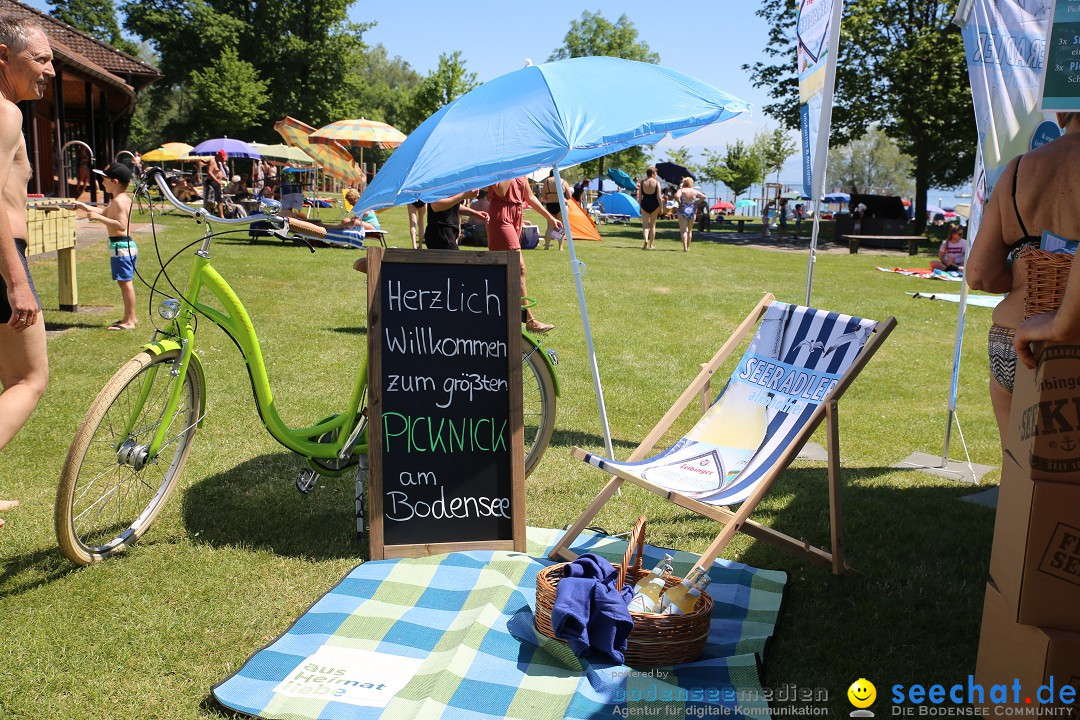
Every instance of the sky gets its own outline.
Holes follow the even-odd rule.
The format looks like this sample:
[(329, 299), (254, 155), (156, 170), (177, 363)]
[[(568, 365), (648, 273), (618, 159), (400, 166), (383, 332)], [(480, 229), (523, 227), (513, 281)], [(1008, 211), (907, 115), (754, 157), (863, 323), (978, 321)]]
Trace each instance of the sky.
[[(546, 61), (552, 52), (561, 46), (572, 20), (579, 19), (583, 11), (599, 12), (612, 22), (625, 13), (638, 31), (638, 37), (660, 56), (661, 65), (702, 80), (753, 105), (753, 112), (703, 129), (674, 141), (666, 140), (657, 145), (653, 160), (666, 159), (665, 148), (685, 146), (695, 155), (705, 148), (720, 151), (735, 139), (750, 140), (756, 132), (778, 126), (759, 109), (769, 100), (764, 89), (756, 89), (741, 65), (765, 59), (762, 51), (767, 41), (767, 24), (754, 14), (759, 4), (745, 0), (711, 0), (677, 11), (664, 3), (633, 0), (599, 3), (555, 2), (531, 5), (479, 0), (463, 6), (446, 3), (397, 3), (360, 0), (349, 11), (352, 21), (377, 23), (363, 35), (366, 44), (383, 44), (391, 57), (399, 56), (423, 75), (437, 67), (439, 55), (460, 50), (467, 68), (485, 81), (522, 67), (527, 57), (537, 64)], [(781, 182), (802, 183), (798, 157), (792, 157), (781, 174)], [(631, 97), (626, 102), (648, 102), (648, 97)]]
[[(696, 158), (705, 149), (720, 151), (736, 140), (750, 141), (757, 132), (773, 129), (779, 124), (760, 109), (770, 100), (765, 89), (755, 88), (742, 65), (767, 60), (763, 50), (768, 40), (768, 24), (754, 13), (761, 5), (751, 0), (710, 0), (680, 9), (656, 1), (630, 0), (577, 3), (563, 1), (530, 4), (491, 0), (477, 0), (463, 5), (427, 0), (392, 3), (385, 0), (357, 0), (349, 10), (351, 21), (375, 25), (363, 34), (367, 45), (383, 44), (391, 57), (399, 56), (423, 76), (437, 67), (439, 55), (461, 51), (465, 66), (483, 82), (522, 67), (527, 58), (539, 64), (561, 45), (573, 19), (579, 19), (583, 11), (599, 12), (612, 22), (625, 13), (638, 31), (638, 39), (660, 56), (661, 65), (702, 80), (751, 104), (752, 112), (702, 129), (679, 139), (661, 141), (653, 150), (652, 161), (664, 161), (670, 148), (687, 147)], [(783, 167), (778, 180), (797, 189), (801, 184), (800, 153), (794, 154)], [(951, 191), (931, 190), (931, 203), (944, 196), (947, 205)], [(30, 4), (48, 13), (47, 0), (28, 0)], [(649, 102), (648, 96), (626, 98), (628, 102)], [(791, 130), (791, 137), (799, 147), (799, 133)]]

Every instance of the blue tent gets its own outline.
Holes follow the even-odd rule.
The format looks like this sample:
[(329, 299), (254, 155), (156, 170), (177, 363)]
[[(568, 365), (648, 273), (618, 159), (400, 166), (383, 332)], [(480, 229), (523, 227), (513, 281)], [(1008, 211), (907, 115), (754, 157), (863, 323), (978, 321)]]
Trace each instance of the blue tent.
[(620, 192), (616, 193), (611, 193), (601, 196), (598, 201), (603, 212), (609, 214), (629, 215), (630, 217), (641, 218), (641, 213), (639, 203), (627, 193)]

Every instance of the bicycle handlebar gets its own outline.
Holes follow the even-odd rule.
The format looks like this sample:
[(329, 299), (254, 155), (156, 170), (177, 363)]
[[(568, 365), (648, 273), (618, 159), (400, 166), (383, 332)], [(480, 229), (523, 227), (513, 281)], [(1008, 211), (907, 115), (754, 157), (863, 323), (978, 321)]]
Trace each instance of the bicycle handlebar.
[(143, 182), (148, 184), (151, 180), (156, 184), (165, 199), (177, 209), (198, 219), (203, 219), (224, 224), (248, 224), (260, 220), (272, 220), (272, 216), (267, 216), (263, 214), (259, 214), (242, 218), (225, 218), (213, 215), (204, 209), (195, 208), (184, 203), (175, 196), (168, 184), (163, 169), (152, 167), (145, 171)]
[[(284, 236), (291, 231), (298, 235), (303, 235), (318, 239), (326, 238), (326, 230), (321, 226), (293, 218), (259, 213), (240, 218), (225, 218), (213, 215), (206, 210), (190, 206), (177, 199), (168, 184), (163, 169), (156, 167), (151, 167), (144, 172), (143, 183), (154, 182), (161, 192), (163, 197), (179, 210), (192, 216), (197, 219), (232, 225), (248, 225), (260, 221), (268, 223), (274, 227), (274, 233)], [(314, 248), (305, 242), (313, 252)]]

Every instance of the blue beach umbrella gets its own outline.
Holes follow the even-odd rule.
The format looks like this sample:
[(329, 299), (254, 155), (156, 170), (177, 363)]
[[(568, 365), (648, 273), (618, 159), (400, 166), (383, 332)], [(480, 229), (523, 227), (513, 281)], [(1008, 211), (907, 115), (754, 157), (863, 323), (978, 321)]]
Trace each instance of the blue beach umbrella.
[[(428, 202), (530, 173), (542, 167), (552, 167), (560, 183), (559, 170), (633, 146), (655, 143), (666, 137), (679, 138), (709, 124), (726, 120), (751, 109), (746, 102), (691, 77), (656, 65), (608, 57), (581, 57), (522, 68), (489, 81), (444, 106), (413, 131), (393, 153), (355, 206), (376, 209), (420, 200)], [(582, 265), (577, 259), (564, 198), (560, 195), (560, 206), (579, 303), (608, 456), (614, 456), (581, 279)], [(630, 102), (628, 98), (649, 97), (648, 103)]]
[(612, 214), (625, 215), (636, 218), (640, 218), (641, 214), (640, 207), (637, 201), (627, 193), (619, 192), (617, 193), (611, 193), (601, 196), (598, 201), (604, 213)]
[[(375, 177), (361, 199), (360, 207), (377, 209), (421, 200), (430, 201), (526, 174), (542, 167), (564, 168), (636, 145), (655, 143), (669, 135), (676, 139), (700, 128), (749, 111), (749, 104), (698, 80), (660, 66), (608, 57), (583, 57), (526, 67), (489, 81), (440, 109), (409, 135)], [(627, 98), (640, 96), (644, 91), (650, 103), (627, 102)]]
[(607, 173), (608, 177), (616, 183), (620, 187), (628, 191), (633, 192), (637, 189), (635, 182), (626, 172), (616, 168), (608, 168)]

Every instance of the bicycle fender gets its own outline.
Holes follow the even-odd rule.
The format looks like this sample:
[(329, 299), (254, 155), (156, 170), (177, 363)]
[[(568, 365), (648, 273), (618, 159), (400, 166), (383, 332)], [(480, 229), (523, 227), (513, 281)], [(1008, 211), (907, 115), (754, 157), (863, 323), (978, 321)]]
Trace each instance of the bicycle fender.
[[(204, 370), (198, 355), (193, 351), (190, 356), (190, 364), (194, 369), (202, 388), (200, 395), (199, 417), (203, 419), (198, 422), (198, 427), (202, 425), (206, 415), (206, 391), (207, 385)], [(142, 349), (155, 357), (174, 350), (180, 352), (182, 348), (180, 341), (170, 338), (163, 338), (144, 345)]]
[(529, 334), (522, 332), (522, 341), (523, 349), (531, 349), (540, 354), (549, 369), (553, 382), (556, 397), (561, 397), (561, 392), (559, 379), (555, 369), (555, 363), (550, 356), (541, 346), (541, 341)]

